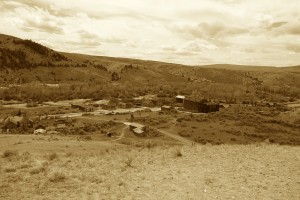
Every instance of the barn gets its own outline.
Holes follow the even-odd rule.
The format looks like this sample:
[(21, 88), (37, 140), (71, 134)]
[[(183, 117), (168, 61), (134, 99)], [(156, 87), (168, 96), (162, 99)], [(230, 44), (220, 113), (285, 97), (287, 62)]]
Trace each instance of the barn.
[(184, 99), (184, 109), (188, 111), (199, 113), (206, 113), (215, 112), (219, 111), (220, 107), (220, 105), (216, 103), (210, 102), (205, 99), (195, 98), (188, 98)]
[(176, 102), (179, 103), (183, 103), (185, 98), (185, 96), (181, 95), (177, 95), (176, 98)]

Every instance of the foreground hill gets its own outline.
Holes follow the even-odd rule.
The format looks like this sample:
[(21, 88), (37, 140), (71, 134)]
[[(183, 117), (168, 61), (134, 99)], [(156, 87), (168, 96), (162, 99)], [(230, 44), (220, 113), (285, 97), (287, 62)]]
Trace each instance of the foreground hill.
[(11, 36), (0, 34), (0, 83), (5, 84), (51, 83), (60, 84), (88, 84), (91, 86), (107, 84), (111, 86), (118, 86), (117, 90), (124, 87), (128, 90), (138, 86), (145, 92), (168, 92), (189, 94), (191, 93), (211, 96), (213, 91), (219, 88), (220, 92), (227, 93), (232, 93), (236, 91), (236, 94), (252, 91), (254, 96), (257, 89), (264, 90), (268, 92), (275, 91), (281, 95), (288, 96), (294, 96), (299, 94), (300, 84), (300, 67), (277, 68), (271, 67), (227, 65), (191, 66), (153, 61), (151, 61), (123, 58), (118, 58), (66, 53), (55, 51), (30, 40), (25, 40)]
[(46, 195), (48, 199), (143, 199), (147, 200), (158, 199), (245, 199), (286, 199), (293, 200), (299, 199), (299, 155), (298, 157), (299, 147), (283, 146), (266, 144), (244, 145), (219, 145), (215, 146), (207, 145), (185, 146), (173, 146), (139, 147), (116, 144), (112, 142), (94, 141), (79, 141), (75, 138), (57, 136), (7, 135), (0, 138), (0, 180), (0, 199), (43, 199)]

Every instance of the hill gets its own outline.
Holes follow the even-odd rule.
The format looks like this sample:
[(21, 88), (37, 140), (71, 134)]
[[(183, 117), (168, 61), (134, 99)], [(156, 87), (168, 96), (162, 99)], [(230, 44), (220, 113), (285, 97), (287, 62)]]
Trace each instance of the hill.
[[(37, 83), (44, 84), (54, 83), (64, 85), (88, 85), (87, 88), (90, 92), (86, 97), (90, 95), (96, 93), (100, 90), (109, 90), (113, 89), (111, 96), (123, 96), (128, 92), (132, 95), (161, 92), (165, 94), (173, 95), (178, 93), (190, 95), (191, 94), (212, 97), (217, 96), (220, 98), (239, 96), (247, 92), (251, 91), (252, 96), (264, 96), (259, 91), (270, 93), (271, 92), (285, 96), (295, 96), (299, 95), (300, 84), (298, 80), (300, 79), (300, 66), (283, 68), (252, 66), (226, 65), (189, 66), (177, 64), (143, 60), (75, 54), (60, 52), (55, 51), (33, 41), (29, 40), (25, 40), (11, 36), (0, 34), (0, 82), (5, 86), (13, 84), (24, 85), (32, 84), (37, 85)], [(84, 93), (82, 87), (80, 86), (81, 93)]]

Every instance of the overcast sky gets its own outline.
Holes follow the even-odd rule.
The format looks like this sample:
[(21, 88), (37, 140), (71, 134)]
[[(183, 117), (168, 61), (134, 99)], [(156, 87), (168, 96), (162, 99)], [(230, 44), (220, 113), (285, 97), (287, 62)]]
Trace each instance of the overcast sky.
[(196, 65), (222, 63), (257, 65), (287, 66), (300, 64), (300, 0), (0, 0), (0, 32), (5, 34), (12, 35), (26, 39), (31, 39), (56, 50), (70, 52), (118, 57), (127, 57)]

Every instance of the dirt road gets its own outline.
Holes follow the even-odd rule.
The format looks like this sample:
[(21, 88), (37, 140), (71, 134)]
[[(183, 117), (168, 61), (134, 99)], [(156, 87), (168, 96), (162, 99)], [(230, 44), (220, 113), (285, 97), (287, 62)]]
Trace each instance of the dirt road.
[(174, 139), (178, 141), (184, 143), (182, 144), (191, 145), (195, 145), (195, 142), (189, 140), (182, 137), (178, 135), (173, 134), (169, 132), (159, 129), (155, 129), (165, 135)]
[(121, 134), (117, 139), (111, 141), (118, 141), (122, 139), (124, 137), (126, 129), (127, 130), (129, 130), (129, 128), (130, 127), (126, 126), (122, 129)]

